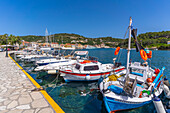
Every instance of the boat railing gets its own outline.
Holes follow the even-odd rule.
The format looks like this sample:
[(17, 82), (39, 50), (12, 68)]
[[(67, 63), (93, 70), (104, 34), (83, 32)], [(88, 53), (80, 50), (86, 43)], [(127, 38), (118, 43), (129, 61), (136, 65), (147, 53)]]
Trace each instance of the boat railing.
[(69, 70), (73, 71), (73, 66), (71, 65), (63, 65), (59, 67), (60, 70), (64, 70), (71, 69)]

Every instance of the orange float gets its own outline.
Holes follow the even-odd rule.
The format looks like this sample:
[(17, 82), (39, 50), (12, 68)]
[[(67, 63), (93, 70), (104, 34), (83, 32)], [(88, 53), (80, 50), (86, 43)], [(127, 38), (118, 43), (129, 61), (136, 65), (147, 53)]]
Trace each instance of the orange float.
[(140, 55), (142, 59), (146, 61), (148, 57), (147, 56), (146, 52), (142, 49), (140, 51)]
[(147, 57), (150, 58), (152, 58), (152, 51), (149, 51), (149, 53), (147, 53)]
[(147, 82), (150, 83), (152, 83), (153, 82), (152, 78), (147, 78)]
[(84, 60), (83, 63), (90, 63), (92, 61), (88, 60)]
[(152, 80), (154, 81), (156, 77), (154, 76), (152, 76)]
[(142, 98), (142, 92), (141, 90), (139, 97), (140, 98)]
[(159, 74), (160, 70), (159, 69), (155, 69), (155, 73), (156, 75)]
[(117, 55), (119, 53), (120, 47), (117, 47), (114, 53), (114, 55)]

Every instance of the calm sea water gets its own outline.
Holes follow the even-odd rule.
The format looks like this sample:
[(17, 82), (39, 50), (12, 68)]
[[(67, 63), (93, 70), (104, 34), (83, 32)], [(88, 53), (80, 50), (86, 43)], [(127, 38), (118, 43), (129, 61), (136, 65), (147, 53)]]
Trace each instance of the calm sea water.
[[(24, 68), (38, 83), (44, 87), (48, 93), (59, 105), (66, 113), (107, 113), (103, 102), (101, 93), (97, 90), (98, 86), (98, 82), (78, 82), (64, 83), (63, 79), (61, 78), (56, 78), (56, 75), (47, 75), (46, 73), (42, 72), (36, 73), (31, 70), (35, 67), (31, 64), (25, 64), (20, 62), (19, 64), (24, 67)], [(111, 63), (113, 62), (113, 58), (117, 57), (117, 60), (122, 63), (122, 65), (126, 66), (126, 62), (127, 52), (125, 49), (120, 50), (119, 55), (120, 56), (115, 56), (114, 53), (115, 49), (110, 48), (108, 49), (94, 49), (88, 50), (89, 52), (89, 56), (94, 56), (99, 58), (98, 60), (103, 63)], [(170, 64), (170, 51), (157, 50), (151, 52), (154, 54), (151, 60), (151, 66), (153, 67), (160, 68), (164, 67), (166, 68), (164, 74), (165, 72), (166, 77), (170, 80), (170, 68), (169, 70)], [(156, 111), (152, 102), (149, 104), (144, 106), (133, 110), (123, 111), (121, 113), (125, 112), (134, 113), (141, 113), (146, 112), (155, 113)], [(135, 51), (136, 50), (132, 50), (130, 60), (131, 58), (132, 62), (136, 61), (140, 61), (141, 57), (140, 58), (140, 53)], [(164, 97), (162, 97), (163, 103), (166, 104), (168, 100), (164, 99)]]

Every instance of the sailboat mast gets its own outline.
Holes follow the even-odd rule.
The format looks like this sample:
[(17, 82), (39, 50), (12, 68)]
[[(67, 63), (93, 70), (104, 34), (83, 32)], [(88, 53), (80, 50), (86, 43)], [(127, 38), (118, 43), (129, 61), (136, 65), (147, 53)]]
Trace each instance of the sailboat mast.
[(127, 71), (128, 73), (129, 63), (130, 56), (131, 44), (131, 30), (132, 18), (130, 17), (129, 30), (129, 38), (128, 43), (128, 47), (127, 51), (128, 49), (127, 56)]
[(47, 27), (45, 33), (46, 42), (46, 46), (48, 46), (48, 32)]

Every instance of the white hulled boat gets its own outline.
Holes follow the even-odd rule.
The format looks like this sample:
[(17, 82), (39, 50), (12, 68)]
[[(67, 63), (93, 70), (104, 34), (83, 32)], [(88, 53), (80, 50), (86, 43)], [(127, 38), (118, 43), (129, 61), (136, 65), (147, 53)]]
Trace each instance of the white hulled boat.
[[(127, 59), (127, 68), (126, 75), (121, 77), (116, 80), (113, 80), (111, 76), (103, 80), (100, 84), (100, 90), (103, 95), (103, 99), (107, 110), (110, 113), (116, 111), (131, 109), (140, 107), (151, 102), (153, 96), (158, 96), (162, 93), (163, 89), (163, 72), (165, 68), (163, 66), (162, 70), (155, 69), (155, 70), (151, 68), (148, 64), (147, 60), (147, 56), (146, 52), (142, 49), (139, 48), (141, 48), (138, 42), (137, 41), (136, 35), (132, 34), (135, 39), (136, 46), (140, 51), (141, 56), (144, 61), (146, 62), (139, 62), (129, 63), (130, 53), (131, 35), (131, 26), (132, 20), (130, 17), (129, 34), (129, 41)], [(132, 33), (134, 33), (134, 31), (132, 31)], [(119, 73), (120, 72), (116, 73), (119, 74)]]
[[(50, 59), (42, 60), (35, 62), (40, 66), (38, 66), (33, 70), (36, 71), (46, 71), (53, 70), (57, 71), (59, 70), (61, 66), (66, 65), (71, 65), (76, 63), (77, 61), (78, 60), (83, 59), (87, 59), (88, 55), (88, 51), (75, 51), (73, 55), (70, 55), (58, 57), (54, 59)], [(78, 55), (80, 56), (77, 56)]]
[(60, 69), (60, 74), (61, 72), (60, 76), (64, 76), (63, 77), (66, 82), (73, 81), (93, 81), (97, 80), (101, 77), (106, 77), (112, 74), (114, 70), (115, 72), (123, 70), (126, 68), (123, 66), (121, 66), (117, 68), (112, 68), (115, 66), (112, 64), (103, 64), (95, 60), (83, 60), (78, 62), (74, 65), (70, 66), (62, 66)]

